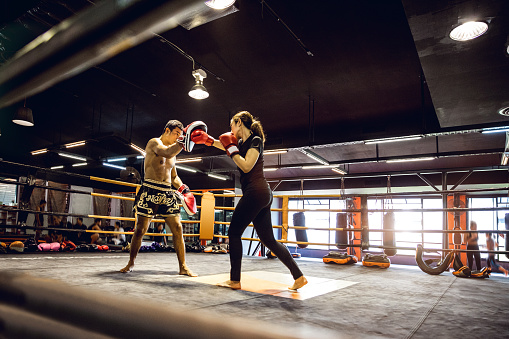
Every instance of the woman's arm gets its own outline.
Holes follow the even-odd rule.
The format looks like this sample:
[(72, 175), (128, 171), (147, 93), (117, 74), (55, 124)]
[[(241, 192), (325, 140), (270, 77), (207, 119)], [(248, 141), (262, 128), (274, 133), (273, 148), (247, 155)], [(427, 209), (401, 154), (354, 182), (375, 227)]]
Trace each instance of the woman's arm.
[(260, 153), (259, 152), (256, 148), (250, 148), (247, 152), (245, 158), (237, 154), (232, 157), (232, 159), (236, 164), (244, 173), (248, 173), (253, 168), (255, 164), (258, 159)]

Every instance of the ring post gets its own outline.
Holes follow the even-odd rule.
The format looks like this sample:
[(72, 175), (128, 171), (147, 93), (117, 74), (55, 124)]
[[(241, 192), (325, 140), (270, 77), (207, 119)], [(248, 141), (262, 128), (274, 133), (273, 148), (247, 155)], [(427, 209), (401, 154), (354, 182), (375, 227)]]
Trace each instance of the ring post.
[(205, 192), (202, 197), (201, 202), (200, 225), (200, 240), (213, 240), (214, 235), (215, 203), (215, 198), (212, 192)]

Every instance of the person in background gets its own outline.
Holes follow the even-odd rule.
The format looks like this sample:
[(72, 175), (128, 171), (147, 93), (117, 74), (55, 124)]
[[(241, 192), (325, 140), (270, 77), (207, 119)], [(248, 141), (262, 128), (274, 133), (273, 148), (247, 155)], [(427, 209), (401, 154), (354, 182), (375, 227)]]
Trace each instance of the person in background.
[[(477, 270), (481, 270), (481, 261), (479, 249), (478, 242), (479, 237), (477, 232), (468, 232), (465, 236), (465, 241), (467, 245), (467, 250), (470, 250), (467, 253), (468, 267), (473, 271), (473, 261), (475, 257), (475, 260)], [(470, 221), (470, 231), (477, 231), (477, 223), (474, 221)]]
[[(36, 242), (38, 242), (41, 235), (42, 229), (39, 229), (45, 226), (44, 225), (44, 217), (42, 214), (36, 213), (35, 216), (34, 222), (34, 226), (37, 227), (35, 237)], [(46, 204), (46, 200), (42, 199), (41, 199), (39, 203), (40, 204), (36, 206), (36, 211), (41, 212), (45, 211)]]
[[(121, 245), (125, 244), (126, 240), (126, 235), (124, 234), (114, 234), (111, 240), (116, 245)], [(115, 222), (114, 231), (117, 232), (124, 232), (124, 229), (119, 221), (117, 221)]]
[[(102, 240), (99, 233), (94, 233), (90, 234), (90, 244), (98, 244), (98, 245), (102, 243)], [(102, 220), (100, 218), (96, 218), (93, 225), (89, 226), (88, 230), (97, 230), (102, 231), (101, 224), (102, 224)]]
[[(491, 267), (492, 271), (498, 271), (502, 273), (506, 276), (508, 276), (509, 271), (507, 270), (503, 267), (497, 264), (494, 253), (488, 253), (487, 266)], [(498, 250), (499, 245), (493, 238), (491, 233), (486, 233), (486, 246), (488, 251), (494, 251), (496, 246)]]

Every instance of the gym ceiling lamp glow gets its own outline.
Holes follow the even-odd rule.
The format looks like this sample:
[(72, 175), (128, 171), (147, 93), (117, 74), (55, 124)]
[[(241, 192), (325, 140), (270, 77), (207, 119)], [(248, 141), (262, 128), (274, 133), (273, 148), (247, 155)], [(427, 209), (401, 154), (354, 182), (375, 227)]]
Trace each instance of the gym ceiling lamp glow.
[(424, 135), (409, 135), (411, 136), (406, 136), (389, 138), (385, 138), (368, 140), (364, 141), (364, 144), (368, 145), (371, 144), (375, 144), (392, 142), (407, 141), (420, 139), (424, 137)]
[(192, 75), (195, 79), (195, 84), (191, 89), (188, 94), (188, 95), (194, 99), (199, 100), (205, 99), (209, 97), (209, 93), (203, 85), (203, 81), (207, 76), (205, 72), (202, 69), (192, 70)]
[(112, 164), (111, 163), (103, 162), (103, 166), (109, 167), (122, 170), (126, 170), (126, 167)]
[(216, 179), (224, 180), (228, 180), (229, 178), (225, 176), (213, 173), (207, 173), (208, 176)]
[(70, 148), (75, 147), (82, 146), (86, 144), (86, 141), (84, 140), (82, 141), (81, 141), (70, 143), (64, 145), (66, 149), (67, 148)]
[(132, 143), (130, 145), (131, 149), (132, 148), (139, 152), (144, 156), (146, 156), (146, 154), (145, 150), (138, 146)]
[(488, 30), (488, 26), (485, 22), (479, 21), (470, 21), (460, 25), (456, 27), (450, 32), (449, 37), (456, 41), (466, 41), (474, 39), (484, 34)]
[(35, 155), (42, 154), (48, 152), (48, 149), (46, 148), (38, 150), (36, 150), (31, 152), (31, 155)]
[(61, 152), (57, 152), (58, 155), (72, 159), (83, 161), (87, 161), (88, 160), (84, 157), (79, 156), (72, 154), (65, 153)]
[(485, 134), (492, 133), (506, 132), (509, 131), (509, 126), (501, 126), (503, 127), (498, 127), (486, 128), (482, 129), (481, 133)]
[(436, 157), (417, 157), (415, 158), (408, 158), (394, 159), (386, 160), (386, 163), (393, 163), (404, 162), (423, 161), (428, 161), (436, 159)]
[(331, 168), (331, 170), (342, 175), (346, 175), (347, 173), (348, 172), (340, 168)]
[(314, 160), (322, 164), (323, 165), (329, 165), (329, 162), (320, 156), (313, 152), (308, 150), (301, 150), (302, 154), (303, 153)]
[(235, 0), (209, 0), (204, 3), (209, 7), (214, 9), (219, 10), (225, 9), (231, 7), (235, 2)]

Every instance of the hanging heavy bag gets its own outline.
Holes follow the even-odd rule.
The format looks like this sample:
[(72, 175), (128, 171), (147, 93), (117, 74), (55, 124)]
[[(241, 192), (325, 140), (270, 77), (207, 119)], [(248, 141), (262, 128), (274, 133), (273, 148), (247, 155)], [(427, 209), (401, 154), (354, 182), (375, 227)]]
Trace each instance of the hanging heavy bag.
[[(348, 234), (346, 230), (337, 230), (336, 233), (336, 247), (339, 249), (343, 250), (347, 248), (348, 242)], [(337, 213), (337, 222), (336, 227), (346, 229), (347, 227), (347, 213)]]
[[(293, 225), (296, 226), (306, 226), (305, 223), (305, 217), (304, 212), (298, 212), (293, 215)], [(296, 235), (296, 240), (299, 242), (308, 242), (307, 231), (304, 229), (295, 229)], [(309, 245), (305, 244), (298, 244), (298, 247), (303, 248), (305, 248)]]
[[(394, 212), (387, 212), (383, 217), (383, 229), (386, 230), (394, 230), (395, 218)], [(393, 232), (384, 232), (383, 235), (383, 245), (385, 246), (394, 247), (396, 246), (395, 237), (395, 233)], [(384, 253), (388, 256), (392, 256), (396, 255), (397, 251), (396, 249), (386, 249), (388, 248), (384, 249)]]

